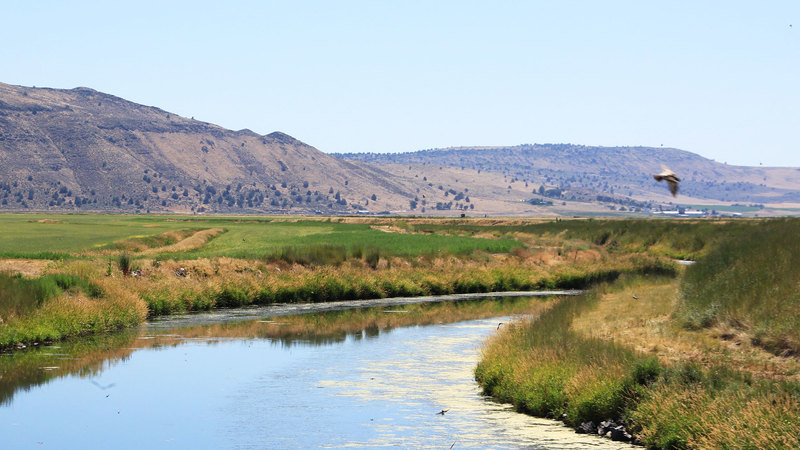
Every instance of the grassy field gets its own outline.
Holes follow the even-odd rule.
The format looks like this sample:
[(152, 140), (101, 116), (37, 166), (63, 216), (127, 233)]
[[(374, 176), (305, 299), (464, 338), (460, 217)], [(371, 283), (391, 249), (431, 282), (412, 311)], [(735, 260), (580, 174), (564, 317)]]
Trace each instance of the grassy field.
[(378, 230), (367, 224), (333, 222), (318, 220), (293, 220), (247, 217), (122, 216), (102, 215), (0, 215), (0, 226), (4, 231), (0, 236), (0, 258), (75, 258), (84, 256), (88, 253), (106, 250), (125, 250), (125, 243), (132, 247), (138, 242), (150, 242), (154, 247), (168, 243), (154, 238), (165, 233), (220, 228), (226, 231), (202, 247), (179, 252), (165, 251), (160, 257), (170, 259), (191, 259), (217, 257), (260, 259), (278, 255), (287, 248), (300, 249), (334, 245), (349, 252), (379, 247), (384, 253), (399, 256), (447, 253), (467, 253), (477, 250), (492, 252), (506, 252), (520, 244), (512, 239), (478, 239), (467, 237), (431, 234), (392, 233)]
[(733, 330), (742, 329), (750, 330), (756, 342), (774, 353), (800, 355), (800, 227), (796, 220), (784, 219), (768, 221), (746, 230), (742, 229), (728, 235), (728, 239), (708, 253), (700, 262), (688, 269), (682, 285), (680, 302), (677, 316), (687, 328), (707, 328), (713, 326), (727, 326)]
[(628, 278), (581, 298), (568, 299), (536, 319), (509, 327), (488, 343), (475, 374), (486, 392), (516, 405), (520, 410), (543, 416), (560, 417), (573, 426), (611, 419), (623, 424), (649, 448), (798, 448), (800, 444), (800, 361), (797, 357), (800, 272), (798, 260), (800, 221), (793, 219), (735, 222), (720, 228), (725, 234), (715, 237), (680, 278)]
[(61, 257), (74, 257), (76, 253), (106, 245), (116, 240), (140, 236), (152, 235), (171, 230), (179, 229), (184, 225), (167, 221), (145, 220), (129, 216), (93, 215), (34, 215), (0, 214), (0, 227), (3, 231), (0, 235), (0, 257), (13, 258), (37, 258), (50, 259), (54, 256)]
[[(436, 220), (426, 222), (437, 229), (417, 229), (405, 220), (352, 218), (55, 215), (0, 215), (5, 232), (0, 237), (0, 272), (8, 271), (3, 285), (15, 305), (0, 307), (0, 348), (130, 326), (154, 315), (276, 302), (320, 302), (338, 300), (585, 286), (594, 282), (613, 279), (622, 273), (673, 271), (666, 259), (630, 252), (609, 252), (607, 248), (593, 242), (542, 236), (510, 227), (497, 226), (495, 222)], [(51, 276), (74, 277), (74, 286), (49, 290), (46, 295), (22, 286), (48, 284)], [(20, 272), (30, 281), (19, 280)]]
[[(458, 293), (596, 287), (590, 295), (563, 300), (529, 321), (508, 326), (489, 342), (475, 374), (486, 392), (515, 404), (523, 412), (561, 418), (572, 425), (615, 418), (652, 448), (797, 448), (800, 444), (800, 295), (800, 219), (697, 220), (639, 219), (528, 220), (524, 219), (338, 218), (44, 215), (0, 215), (0, 349), (128, 328), (156, 315), (278, 302), (309, 302)], [(683, 270), (672, 259), (696, 259), (695, 264)]]

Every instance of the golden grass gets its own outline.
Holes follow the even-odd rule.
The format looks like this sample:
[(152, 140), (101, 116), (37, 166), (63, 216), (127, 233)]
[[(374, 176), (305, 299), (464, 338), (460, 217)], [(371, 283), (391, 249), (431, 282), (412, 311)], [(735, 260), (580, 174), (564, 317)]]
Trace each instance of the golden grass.
[(707, 367), (721, 363), (745, 370), (759, 378), (792, 379), (800, 380), (800, 359), (779, 357), (752, 344), (752, 335), (742, 330), (734, 329), (728, 325), (696, 331), (685, 330), (672, 320), (679, 293), (680, 279), (652, 282), (644, 280), (635, 281), (621, 289), (606, 293), (601, 296), (594, 309), (586, 312), (573, 320), (572, 329), (588, 336), (619, 342), (644, 353), (657, 356), (663, 363), (668, 364), (690, 360)]
[[(741, 329), (712, 328), (699, 331), (688, 331), (678, 326), (673, 317), (677, 302), (680, 280), (657, 277), (624, 277), (615, 284), (600, 286), (577, 308), (567, 308), (570, 303), (562, 303), (538, 320), (530, 319), (511, 324), (485, 343), (476, 375), (486, 392), (526, 412), (542, 416), (566, 413), (566, 422), (576, 426), (584, 421), (623, 418), (629, 421), (630, 429), (650, 448), (800, 448), (800, 400), (797, 389), (800, 378), (800, 360), (792, 357), (778, 357), (751, 344), (753, 337)], [(570, 311), (567, 317), (552, 313)], [(661, 364), (644, 355), (656, 356)]]
[(646, 420), (646, 424), (639, 433), (640, 438), (659, 448), (680, 448), (705, 449), (716, 448), (747, 449), (800, 449), (800, 423), (796, 414), (800, 408), (797, 397), (784, 393), (772, 393), (732, 392), (725, 395), (710, 395), (708, 391), (689, 387), (680, 388), (673, 385), (662, 385), (654, 388), (646, 399), (633, 414), (634, 420), (643, 416), (655, 417), (655, 420)]

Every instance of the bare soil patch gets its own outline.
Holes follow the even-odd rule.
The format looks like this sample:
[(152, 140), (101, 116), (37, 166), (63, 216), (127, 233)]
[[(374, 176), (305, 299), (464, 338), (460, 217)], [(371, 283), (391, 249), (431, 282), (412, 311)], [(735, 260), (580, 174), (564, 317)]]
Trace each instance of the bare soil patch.
[(7, 272), (13, 274), (20, 274), (26, 277), (37, 277), (41, 275), (50, 262), (49, 260), (17, 259), (0, 259), (0, 272)]

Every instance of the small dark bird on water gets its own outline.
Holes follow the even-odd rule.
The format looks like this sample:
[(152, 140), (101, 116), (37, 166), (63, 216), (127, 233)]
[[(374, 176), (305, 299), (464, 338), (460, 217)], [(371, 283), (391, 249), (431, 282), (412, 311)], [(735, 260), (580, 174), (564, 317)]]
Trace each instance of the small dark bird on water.
[(497, 329), (498, 331), (499, 329), (499, 328), (505, 323), (501, 322), (499, 324), (498, 322)]
[(444, 409), (437, 413), (437, 414), (442, 415), (446, 415), (444, 414), (450, 410), (448, 409)]
[(662, 172), (658, 174), (654, 174), (653, 176), (656, 181), (660, 182), (664, 179), (667, 183), (670, 191), (673, 196), (677, 196), (678, 190), (678, 185), (680, 180), (673, 171), (662, 165)]

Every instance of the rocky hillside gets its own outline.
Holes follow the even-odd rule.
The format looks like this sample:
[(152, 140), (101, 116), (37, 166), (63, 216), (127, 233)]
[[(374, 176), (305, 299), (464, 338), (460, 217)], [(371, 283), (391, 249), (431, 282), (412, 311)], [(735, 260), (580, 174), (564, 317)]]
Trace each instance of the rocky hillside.
[(413, 199), (415, 187), (393, 181), (390, 175), (368, 165), (350, 162), (328, 155), (285, 134), (277, 132), (262, 136), (248, 130), (232, 131), (210, 124), (178, 116), (154, 107), (144, 106), (87, 88), (64, 90), (15, 86), (0, 83), (0, 210), (203, 212), (335, 213), (366, 209), (376, 211), (395, 209)]
[(630, 147), (596, 147), (566, 144), (537, 144), (509, 147), (451, 148), (396, 154), (381, 154), (369, 153), (336, 155), (345, 159), (383, 165), (393, 165), (396, 171), (408, 166), (441, 166), (503, 175), (510, 182), (524, 181), (542, 193), (572, 200), (595, 201), (630, 201), (640, 203), (672, 201), (664, 184), (655, 182), (651, 174), (660, 172), (662, 163), (675, 171), (681, 179), (679, 202), (698, 201), (724, 203), (732, 202), (768, 204), (800, 203), (800, 168), (732, 166), (710, 160), (689, 152), (670, 148)]
[[(766, 214), (795, 214), (800, 211), (800, 168), (731, 167), (678, 149), (634, 147), (592, 147), (564, 144), (524, 145), (509, 147), (455, 148), (396, 154), (326, 154), (281, 132), (261, 136), (249, 130), (234, 131), (85, 88), (66, 90), (14, 86), (0, 83), (0, 211), (74, 211), (215, 213), (238, 214), (337, 214), (354, 212), (455, 215), (580, 215), (646, 212), (674, 202), (690, 205), (770, 204), (774, 209)], [(676, 199), (651, 177), (663, 164), (671, 167), (682, 179), (680, 196)]]

